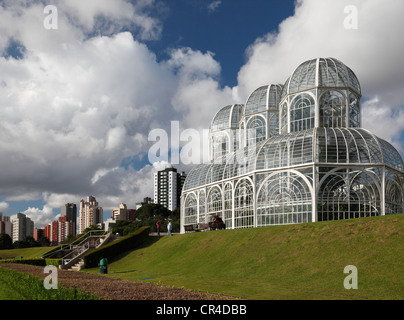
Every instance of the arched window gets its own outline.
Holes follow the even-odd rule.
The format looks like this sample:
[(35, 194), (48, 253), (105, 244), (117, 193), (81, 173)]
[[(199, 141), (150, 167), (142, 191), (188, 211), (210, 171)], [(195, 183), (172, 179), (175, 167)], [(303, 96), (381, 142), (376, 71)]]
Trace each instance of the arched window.
[(208, 213), (209, 215), (208, 220), (212, 221), (215, 215), (220, 215), (218, 216), (222, 217), (222, 194), (221, 190), (217, 187), (215, 186), (210, 190), (207, 203)]
[(334, 91), (327, 91), (321, 96), (320, 103), (320, 127), (346, 127), (346, 105), (344, 96), (340, 92)]
[(268, 137), (273, 137), (271, 136), (279, 135), (279, 114), (277, 113), (270, 113), (268, 122), (269, 124), (269, 128)]
[(372, 216), (378, 216), (380, 213), (380, 198), (379, 187), (371, 177), (372, 172), (362, 171), (354, 169), (344, 169), (325, 176), (322, 180), (319, 191), (318, 200), (318, 221), (322, 221), (348, 219)]
[(288, 109), (286, 101), (281, 107), (281, 134), (286, 134), (288, 129)]
[(229, 183), (227, 183), (224, 190), (224, 221), (226, 228), (231, 228), (233, 227), (232, 220), (233, 216), (232, 212), (233, 204), (232, 189), (232, 185)]
[(315, 120), (315, 103), (314, 99), (311, 95), (303, 93), (294, 99), (291, 106), (290, 117), (290, 121), (291, 125), (290, 132), (300, 131), (309, 129), (314, 128), (315, 123), (314, 118)]
[(253, 206), (254, 200), (253, 187), (250, 181), (246, 179), (242, 179), (237, 185), (235, 192), (234, 205), (235, 205), (234, 210), (234, 224), (235, 222), (234, 228), (238, 228), (253, 227), (254, 225), (254, 217)]
[(205, 223), (206, 221), (206, 217), (205, 202), (205, 191), (203, 190), (202, 189), (199, 193), (199, 204), (198, 219), (198, 223)]
[(357, 128), (361, 127), (360, 126), (360, 107), (359, 100), (354, 94), (350, 94), (349, 99), (349, 123), (350, 127)]
[(229, 138), (227, 134), (223, 132), (219, 132), (221, 133), (215, 133), (212, 137), (212, 159), (214, 160), (226, 155), (230, 150)]
[(184, 225), (189, 225), (198, 223), (197, 222), (197, 201), (196, 197), (193, 193), (189, 193), (186, 197), (184, 209)]
[(286, 172), (282, 172), (271, 177), (264, 182), (260, 189), (257, 199), (257, 226), (262, 226), (311, 222), (312, 205), (312, 201), (310, 189), (306, 182), (299, 176), (293, 173)]
[(254, 116), (248, 121), (247, 126), (247, 146), (250, 146), (255, 144), (258, 142), (266, 139), (266, 122), (264, 118), (260, 116)]
[(246, 140), (245, 135), (245, 126), (244, 122), (241, 122), (239, 133), (239, 146), (241, 150), (243, 147), (244, 149)]

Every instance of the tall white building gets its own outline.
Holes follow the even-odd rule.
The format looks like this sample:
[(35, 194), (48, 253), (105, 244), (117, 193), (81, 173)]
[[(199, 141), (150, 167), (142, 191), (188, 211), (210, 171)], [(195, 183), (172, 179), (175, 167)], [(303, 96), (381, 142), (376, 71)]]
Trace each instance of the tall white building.
[(180, 206), (180, 197), (183, 183), (185, 180), (185, 173), (179, 174), (176, 168), (171, 167), (157, 172), (154, 175), (154, 203), (162, 204), (165, 207), (172, 211)]
[(91, 226), (103, 223), (103, 208), (98, 206), (98, 202), (97, 202), (95, 197), (91, 196), (87, 196), (87, 201), (81, 200), (79, 208), (79, 234), (83, 232), (87, 228)]
[(12, 235), (13, 242), (20, 241), (24, 240), (27, 236), (33, 236), (34, 224), (32, 220), (25, 215), (21, 213), (18, 213), (16, 218), (12, 220), (13, 226), (13, 237)]
[(8, 234), (12, 239), (12, 224), (10, 220), (10, 217), (6, 216), (2, 216), (4, 215), (0, 212), (0, 235), (1, 233), (5, 233)]

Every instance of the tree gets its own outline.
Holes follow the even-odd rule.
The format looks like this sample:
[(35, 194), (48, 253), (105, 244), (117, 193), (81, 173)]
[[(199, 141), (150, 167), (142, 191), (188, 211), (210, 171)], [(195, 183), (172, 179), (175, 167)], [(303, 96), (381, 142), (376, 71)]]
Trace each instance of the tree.
[(48, 238), (44, 236), (39, 239), (38, 240), (40, 241), (38, 241), (41, 247), (46, 247), (50, 246), (50, 242)]
[(155, 232), (156, 230), (156, 223), (159, 219), (162, 224), (162, 230), (166, 230), (169, 218), (171, 220), (174, 232), (179, 230), (179, 222), (180, 220), (179, 209), (171, 211), (160, 204), (144, 204), (141, 208), (137, 209), (136, 214), (136, 221), (116, 221), (111, 227), (112, 233), (118, 233), (124, 236), (128, 234), (133, 232), (139, 228), (143, 226), (150, 226), (150, 231)]
[(8, 234), (4, 233), (0, 234), (0, 250), (5, 249), (12, 249), (13, 247), (12, 239), (11, 238)]
[(40, 246), (39, 242), (35, 241), (35, 240), (32, 236), (28, 236), (23, 240), (27, 242), (29, 247), (38, 247)]

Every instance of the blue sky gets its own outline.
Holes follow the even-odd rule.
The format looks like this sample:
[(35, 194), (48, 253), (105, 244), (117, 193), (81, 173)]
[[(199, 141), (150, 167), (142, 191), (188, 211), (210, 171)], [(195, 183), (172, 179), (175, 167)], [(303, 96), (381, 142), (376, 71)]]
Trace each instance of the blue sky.
[[(160, 128), (170, 133), (170, 121), (178, 121), (182, 130), (189, 128), (199, 131), (208, 128), (214, 113), (228, 104), (244, 103), (249, 94), (261, 85), (282, 83), (301, 62), (318, 57), (334, 57), (347, 64), (357, 75), (362, 87), (362, 126), (390, 142), (403, 154), (404, 147), (404, 93), (401, 86), (404, 81), (404, 42), (396, 40), (402, 38), (404, 1), (398, 0), (344, 0), (309, 0), (287, 1), (251, 0), (138, 0), (59, 0), (47, 1), (4, 0), (0, 4), (0, 153), (0, 211), (11, 217), (20, 211), (31, 217), (37, 226), (45, 225), (56, 218), (63, 203), (76, 202), (92, 194), (104, 208), (104, 219), (108, 219), (110, 210), (123, 202), (131, 207), (153, 193), (152, 173), (166, 163), (150, 163), (147, 155), (151, 145), (148, 136), (152, 129)], [(58, 28), (50, 31), (44, 27), (44, 7), (50, 4), (57, 8)], [(345, 8), (352, 5), (357, 9), (358, 29), (345, 28), (344, 22), (349, 18)], [(192, 166), (179, 164), (178, 169), (188, 171)]]
[(245, 62), (245, 49), (258, 38), (263, 36), (269, 32), (276, 31), (279, 24), (287, 17), (294, 14), (294, 1), (281, 1), (259, 0), (254, 1), (238, 0), (204, 1), (174, 0), (164, 2), (169, 10), (163, 18), (164, 27), (161, 40), (148, 42), (149, 46), (161, 60), (167, 58), (167, 48), (173, 48), (186, 46), (197, 50), (214, 52), (216, 60), (220, 61), (221, 68), (220, 85), (237, 86), (237, 73)]

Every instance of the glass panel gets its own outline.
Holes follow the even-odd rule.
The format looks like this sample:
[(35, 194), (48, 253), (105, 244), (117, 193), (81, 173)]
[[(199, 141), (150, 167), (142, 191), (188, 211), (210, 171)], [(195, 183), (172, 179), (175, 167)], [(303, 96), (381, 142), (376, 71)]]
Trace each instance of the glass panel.
[(328, 91), (323, 93), (320, 99), (319, 107), (320, 121), (320, 126), (325, 127), (346, 127), (346, 116), (345, 99), (341, 92), (334, 91)]
[(266, 122), (264, 118), (260, 116), (254, 116), (248, 120), (247, 127), (247, 146), (255, 145), (258, 142), (266, 139)]
[(245, 107), (245, 115), (249, 115), (267, 110), (267, 96), (268, 86), (263, 86), (254, 91), (249, 97)]
[(291, 128), (291, 132), (299, 131), (304, 130), (310, 129), (314, 126), (311, 125), (314, 124), (315, 108), (315, 102), (312, 96), (306, 93), (299, 95), (293, 100), (291, 107), (290, 114)]
[(193, 193), (189, 193), (186, 197), (184, 209), (184, 225), (192, 225), (197, 223), (197, 201), (196, 197)]
[(295, 174), (286, 172), (282, 172), (274, 175), (264, 182), (257, 197), (257, 226), (263, 226), (283, 224), (289, 224), (311, 222), (312, 206), (310, 187), (304, 181), (301, 177)]
[(235, 207), (234, 211), (235, 216), (234, 218), (235, 228), (239, 228), (252, 227), (254, 226), (254, 221), (253, 202), (254, 200), (253, 187), (250, 181), (246, 179), (242, 179), (238, 184), (236, 188), (234, 201)]

